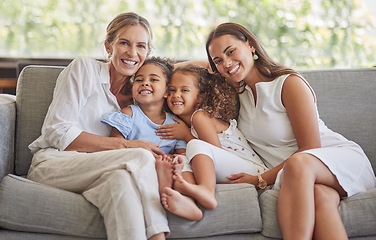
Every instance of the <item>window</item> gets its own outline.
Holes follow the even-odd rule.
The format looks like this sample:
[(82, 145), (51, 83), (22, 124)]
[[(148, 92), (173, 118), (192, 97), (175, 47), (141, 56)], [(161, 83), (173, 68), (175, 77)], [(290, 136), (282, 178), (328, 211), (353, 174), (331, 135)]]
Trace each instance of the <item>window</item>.
[(239, 23), (245, 26), (258, 36), (269, 54), (276, 60), (290, 67), (301, 69), (340, 67), (370, 67), (376, 65), (376, 44), (375, 37), (370, 30), (375, 30), (375, 19), (369, 10), (376, 7), (372, 0), (339, 0), (335, 1), (315, 0), (281, 0), (277, 1), (263, 0), (178, 0), (174, 1), (164, 0), (41, 0), (1, 0), (0, 5), (0, 58), (74, 58), (82, 55), (103, 58), (107, 57), (103, 48), (106, 26), (119, 12), (134, 11), (148, 19), (153, 27), (155, 49), (153, 54), (182, 60), (189, 59), (206, 59), (205, 46), (206, 37), (212, 28), (219, 23), (231, 21)]

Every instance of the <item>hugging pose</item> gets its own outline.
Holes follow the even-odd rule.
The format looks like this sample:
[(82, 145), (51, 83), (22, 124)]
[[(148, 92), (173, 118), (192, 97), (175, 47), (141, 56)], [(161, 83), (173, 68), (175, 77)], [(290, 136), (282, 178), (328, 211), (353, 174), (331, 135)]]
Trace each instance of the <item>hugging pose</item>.
[(43, 124), (40, 137), (28, 146), (34, 155), (27, 177), (31, 180), (81, 194), (90, 202), (98, 208), (104, 219), (108, 239), (165, 239), (170, 232), (165, 210), (191, 220), (201, 220), (202, 214), (198, 204), (207, 209), (216, 209), (215, 189), (216, 183), (249, 183), (262, 190), (270, 185), (279, 191), (278, 206), (278, 220), (284, 239), (346, 239), (347, 235), (338, 212), (338, 204), (341, 199), (376, 187), (375, 175), (368, 159), (359, 145), (328, 129), (318, 115), (315, 93), (308, 83), (299, 73), (276, 62), (268, 55), (256, 37), (247, 29), (235, 23), (219, 24), (209, 35), (206, 43), (207, 61), (177, 63), (173, 69), (170, 63), (150, 56), (153, 36), (149, 21), (135, 13), (124, 13), (117, 16), (109, 23), (104, 44), (109, 57), (106, 63), (89, 58), (76, 58), (58, 77), (52, 101)]

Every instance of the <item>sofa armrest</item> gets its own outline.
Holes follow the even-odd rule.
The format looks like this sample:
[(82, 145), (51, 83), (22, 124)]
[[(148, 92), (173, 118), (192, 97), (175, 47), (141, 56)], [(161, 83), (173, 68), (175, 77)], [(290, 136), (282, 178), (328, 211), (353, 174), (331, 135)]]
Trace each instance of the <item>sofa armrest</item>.
[(0, 181), (8, 174), (14, 172), (14, 149), (15, 135), (16, 113), (16, 98), (14, 95), (4, 94), (0, 94)]

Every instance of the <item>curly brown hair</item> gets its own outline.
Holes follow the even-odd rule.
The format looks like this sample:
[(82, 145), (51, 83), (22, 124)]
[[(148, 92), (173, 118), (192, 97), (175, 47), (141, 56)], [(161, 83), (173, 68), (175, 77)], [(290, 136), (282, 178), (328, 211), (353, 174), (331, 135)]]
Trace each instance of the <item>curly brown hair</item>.
[(181, 72), (184, 74), (189, 74), (195, 77), (197, 80), (195, 84), (199, 91), (199, 100), (198, 109), (202, 109), (209, 113), (211, 117), (219, 118), (227, 122), (231, 119), (237, 118), (238, 112), (238, 97), (236, 89), (229, 84), (220, 74), (216, 73), (210, 73), (206, 68), (196, 65), (189, 64), (176, 68), (172, 73)]

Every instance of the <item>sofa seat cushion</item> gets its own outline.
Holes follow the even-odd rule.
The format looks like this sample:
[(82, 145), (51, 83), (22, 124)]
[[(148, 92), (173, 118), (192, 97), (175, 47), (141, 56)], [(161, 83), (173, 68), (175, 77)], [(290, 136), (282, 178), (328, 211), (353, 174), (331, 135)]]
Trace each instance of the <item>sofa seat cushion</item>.
[(249, 184), (217, 184), (216, 191), (216, 198), (218, 202), (218, 207), (214, 210), (207, 210), (203, 209), (203, 218), (199, 221), (190, 221), (170, 213), (167, 214), (171, 232), (169, 238), (191, 238), (212, 236), (239, 233), (254, 233), (261, 232), (262, 228), (262, 224), (259, 204), (258, 201), (258, 194), (254, 186)]
[[(375, 226), (376, 220), (376, 189), (373, 189), (366, 192), (360, 193), (348, 198), (341, 200), (339, 207), (339, 212), (347, 233), (350, 238), (357, 237), (376, 236), (376, 230)], [(274, 190), (268, 190), (260, 195), (259, 201), (262, 214), (263, 228), (262, 234), (267, 237), (276, 238), (282, 238), (277, 218), (277, 205), (278, 191)]]
[[(22, 177), (12, 175), (8, 175), (2, 181), (0, 187), (0, 227), (11, 230), (27, 232), (48, 233), (91, 238), (106, 238), (106, 233), (102, 217), (96, 207), (87, 201), (82, 195), (59, 189), (31, 181)], [(214, 210), (204, 210), (204, 216), (202, 220), (197, 222), (185, 220), (168, 212), (168, 216), (171, 232), (170, 238), (185, 238), (220, 235), (238, 233), (248, 233), (261, 232), (262, 228), (261, 216), (258, 201), (258, 195), (254, 187), (248, 184), (222, 185), (222, 184), (217, 185), (216, 195), (218, 202), (218, 207)]]
[(106, 238), (106, 233), (102, 217), (96, 207), (90, 203), (81, 195), (33, 182), (27, 179), (13, 175), (8, 175), (2, 181), (0, 187), (0, 201), (1, 205), (0, 212), (0, 227), (12, 230), (29, 232), (50, 233), (93, 238)]

